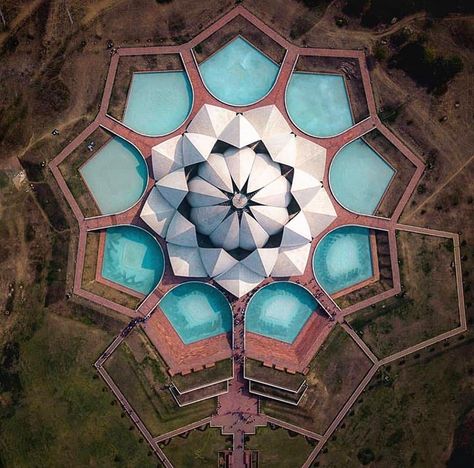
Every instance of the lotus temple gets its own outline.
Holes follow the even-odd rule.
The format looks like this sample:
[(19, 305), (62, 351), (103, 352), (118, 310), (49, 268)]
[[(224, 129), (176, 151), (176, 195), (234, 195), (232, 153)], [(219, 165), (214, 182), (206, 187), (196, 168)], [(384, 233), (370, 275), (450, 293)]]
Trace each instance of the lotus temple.
[[(169, 390), (179, 407), (218, 397), (217, 411), (209, 417), (210, 424), (233, 436), (232, 466), (249, 466), (242, 437), (270, 421), (259, 410), (259, 399), (272, 399), (296, 408), (305, 397), (309, 365), (336, 324), (345, 324), (345, 316), (401, 293), (396, 236), (399, 217), (425, 169), (420, 159), (379, 121), (364, 51), (296, 47), (240, 6), (184, 45), (113, 49), (101, 105), (96, 119), (51, 162), (51, 169), (78, 222), (77, 254), (74, 266), (73, 294), (131, 322), (97, 362), (96, 367), (126, 409), (126, 400), (105, 370), (105, 361), (132, 329), (140, 328), (166, 365), (171, 384)], [(196, 378), (228, 361), (231, 369), (222, 379), (184, 387), (176, 382)], [(165, 466), (170, 466), (159, 445), (167, 436), (152, 434), (138, 424), (133, 408), (127, 411)], [(314, 435), (318, 453), (330, 434)], [(295, 386), (281, 385), (281, 377), (300, 379)], [(376, 364), (371, 351), (362, 350)]]

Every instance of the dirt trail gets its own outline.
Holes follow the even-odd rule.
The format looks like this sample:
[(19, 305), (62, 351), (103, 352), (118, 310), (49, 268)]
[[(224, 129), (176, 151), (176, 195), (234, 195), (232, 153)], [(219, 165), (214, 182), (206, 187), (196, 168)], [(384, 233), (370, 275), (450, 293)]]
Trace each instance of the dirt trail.
[(466, 162), (459, 167), (455, 172), (448, 177), (445, 182), (441, 185), (427, 198), (411, 212), (407, 214), (406, 219), (408, 220), (412, 219), (415, 214), (432, 199), (440, 192), (462, 171), (469, 165), (474, 158), (474, 154), (469, 157), (469, 158)]
[(6, 40), (17, 32), (18, 30), (31, 15), (33, 15), (42, 2), (41, 0), (33, 0), (32, 2), (28, 3), (14, 19), (13, 21), (9, 22), (7, 21), (8, 30), (0, 33), (0, 46), (2, 46)]

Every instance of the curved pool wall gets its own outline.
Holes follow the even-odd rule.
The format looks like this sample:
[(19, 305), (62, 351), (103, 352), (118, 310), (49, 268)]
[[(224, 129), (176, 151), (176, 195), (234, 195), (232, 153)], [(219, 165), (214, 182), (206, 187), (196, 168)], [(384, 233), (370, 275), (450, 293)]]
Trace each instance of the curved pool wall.
[(120, 213), (132, 207), (142, 196), (145, 191), (148, 180), (148, 167), (143, 157), (136, 147), (118, 136), (113, 136), (111, 140), (101, 147), (92, 158), (82, 165), (79, 171), (94, 199), (101, 213), (105, 215)]
[(360, 283), (374, 276), (374, 272), (369, 229), (356, 226), (346, 226), (332, 231), (322, 238), (316, 247), (313, 256), (313, 274), (322, 288), (330, 295)]
[(345, 145), (335, 156), (331, 163), (329, 171), (329, 185), (334, 196), (341, 205), (351, 211), (362, 214), (372, 215), (376, 210), (395, 173), (394, 169), (369, 145), (363, 139), (359, 138)]
[(101, 274), (103, 278), (139, 293), (146, 295), (150, 293), (160, 282), (165, 269), (163, 252), (158, 242), (147, 232), (139, 227), (129, 226), (117, 226), (106, 229)]
[(321, 73), (301, 72), (294, 71), (291, 76), (286, 89), (285, 98), (285, 103), (288, 114), (294, 125), (307, 134), (317, 137), (331, 137), (339, 134), (353, 126), (354, 122), (344, 77), (342, 75)]
[(161, 299), (159, 306), (184, 343), (189, 344), (208, 338), (232, 331), (232, 311), (230, 305), (224, 295), (213, 286), (202, 282), (187, 282), (173, 288)]
[(223, 103), (235, 106), (244, 106), (253, 104), (264, 98), (274, 86), (281, 67), (240, 35), (232, 40), (205, 60), (199, 66), (200, 74), (207, 89), (212, 95)]
[(319, 306), (312, 294), (305, 288), (292, 282), (278, 281), (269, 284), (257, 291), (248, 304), (245, 314), (245, 325), (246, 331), (254, 333), (291, 344), (296, 338), (311, 315)]
[(171, 133), (183, 124), (191, 112), (193, 101), (193, 90), (186, 71), (137, 72), (133, 74), (127, 98), (127, 102), (122, 121), (128, 127), (141, 134), (151, 136), (161, 136)]

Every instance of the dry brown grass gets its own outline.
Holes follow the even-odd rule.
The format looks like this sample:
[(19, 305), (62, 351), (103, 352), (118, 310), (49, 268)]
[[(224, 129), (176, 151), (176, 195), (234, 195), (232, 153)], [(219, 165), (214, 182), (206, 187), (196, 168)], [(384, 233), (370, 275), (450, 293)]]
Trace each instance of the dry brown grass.
[(452, 240), (405, 232), (398, 232), (398, 244), (403, 295), (383, 302), (349, 316), (348, 321), (378, 357), (387, 356), (422, 341), (459, 326), (459, 316), (454, 268), (453, 244)]

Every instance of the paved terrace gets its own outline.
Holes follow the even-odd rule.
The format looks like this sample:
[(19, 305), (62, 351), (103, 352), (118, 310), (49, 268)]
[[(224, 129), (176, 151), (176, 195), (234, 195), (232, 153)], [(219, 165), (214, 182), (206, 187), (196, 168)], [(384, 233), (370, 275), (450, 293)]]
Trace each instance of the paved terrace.
[[(169, 264), (161, 285), (145, 299), (135, 312), (82, 289), (81, 282), (87, 232), (120, 224), (139, 224), (138, 215), (153, 181), (149, 180), (148, 189), (140, 201), (125, 213), (85, 219), (58, 167), (80, 143), (88, 138), (100, 126), (134, 144), (140, 151), (151, 169), (151, 147), (184, 131), (188, 122), (205, 102), (240, 111), (244, 108), (228, 106), (218, 101), (208, 93), (203, 84), (191, 49), (237, 16), (241, 15), (287, 50), (276, 84), (270, 93), (258, 103), (245, 109), (274, 103), (287, 118), (293, 132), (327, 148), (327, 157), (324, 184), (328, 186), (328, 171), (332, 160), (340, 147), (376, 128), (415, 165), (416, 170), (390, 219), (355, 214), (338, 205), (330, 191), (328, 193), (335, 205), (338, 217), (330, 227), (313, 241), (311, 255), (320, 238), (335, 227), (350, 224), (388, 231), (394, 288), (343, 310), (339, 309), (332, 299), (314, 280), (309, 262), (303, 276), (289, 279), (304, 285), (311, 290), (332, 317), (344, 325), (344, 329), (373, 362), (373, 366), (349, 398), (324, 434), (315, 434), (258, 413), (258, 398), (249, 394), (243, 375), (244, 336), (242, 314), (245, 298), (234, 303), (234, 317), (238, 320), (234, 332), (234, 379), (230, 385), (228, 394), (219, 397), (219, 410), (210, 418), (211, 423), (234, 437), (232, 467), (248, 466), (244, 448), (244, 433), (254, 433), (256, 426), (271, 422), (319, 441), (304, 466), (310, 466), (347, 413), (380, 367), (436, 343), (453, 337), (466, 330), (459, 246), (459, 237), (455, 234), (396, 224), (401, 214), (422, 175), (424, 166), (415, 154), (382, 124), (378, 116), (364, 53), (360, 50), (301, 48), (290, 43), (240, 5), (223, 16), (189, 42), (180, 46), (121, 48), (112, 56), (99, 113), (94, 121), (70, 143), (50, 164), (52, 172), (78, 221), (80, 229), (74, 286), (74, 293), (130, 317), (149, 317), (163, 293), (173, 285), (183, 281), (170, 273)], [(344, 321), (344, 316), (401, 292), (400, 287), (395, 236), (397, 229), (436, 235), (453, 239), (455, 247), (455, 259), (460, 319), (459, 327), (381, 360), (372, 354), (360, 337)], [(107, 111), (120, 57), (131, 55), (168, 54), (180, 53), (194, 91), (194, 104), (190, 115), (180, 128), (171, 134), (155, 138), (140, 135), (108, 115)], [(299, 55), (315, 55), (331, 57), (351, 57), (358, 60), (370, 116), (336, 137), (321, 139), (304, 134), (292, 124), (288, 117), (284, 103), (286, 85)], [(99, 372), (164, 465), (171, 466), (156, 442), (134, 410), (102, 366), (105, 361), (124, 339), (119, 336), (98, 360), (95, 366)], [(150, 318), (157, 323), (155, 330), (166, 329), (166, 324), (160, 321), (160, 312)], [(179, 349), (179, 344), (175, 336), (167, 338), (170, 349)], [(203, 365), (196, 359), (190, 359), (194, 363), (186, 362), (186, 368)], [(157, 348), (165, 344), (157, 333)], [(312, 329), (308, 326), (308, 335)]]

